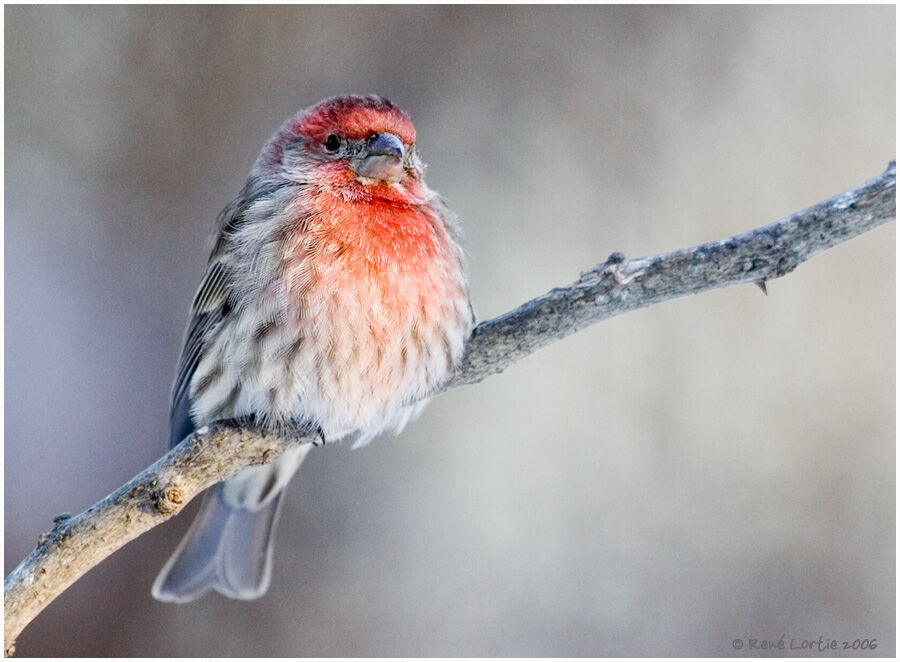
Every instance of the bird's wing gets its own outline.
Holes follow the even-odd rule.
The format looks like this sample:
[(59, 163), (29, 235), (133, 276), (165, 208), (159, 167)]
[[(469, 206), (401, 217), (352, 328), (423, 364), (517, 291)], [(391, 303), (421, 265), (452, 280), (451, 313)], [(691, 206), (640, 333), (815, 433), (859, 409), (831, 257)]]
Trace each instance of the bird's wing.
[(170, 418), (170, 432), (169, 447), (175, 446), (196, 428), (190, 414), (190, 383), (196, 368), (204, 352), (205, 346), (214, 335), (216, 329), (230, 310), (228, 295), (230, 284), (230, 270), (222, 255), (218, 256), (214, 253), (192, 304), (191, 315), (172, 392)]
[(204, 353), (206, 346), (215, 335), (216, 329), (233, 308), (234, 285), (232, 274), (230, 245), (235, 235), (246, 222), (253, 222), (252, 215), (247, 213), (253, 205), (263, 199), (283, 195), (285, 189), (293, 189), (298, 185), (294, 182), (283, 181), (273, 182), (251, 176), (238, 196), (218, 216), (216, 224), (216, 241), (205, 273), (194, 299), (175, 382), (172, 391), (170, 415), (170, 447), (176, 445), (196, 428), (191, 416), (190, 385), (194, 372)]

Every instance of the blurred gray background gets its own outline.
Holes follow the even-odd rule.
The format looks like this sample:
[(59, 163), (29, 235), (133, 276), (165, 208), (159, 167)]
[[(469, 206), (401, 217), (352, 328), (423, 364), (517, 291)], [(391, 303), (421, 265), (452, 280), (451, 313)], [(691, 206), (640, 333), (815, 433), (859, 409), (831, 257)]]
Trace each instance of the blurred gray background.
[[(168, 394), (190, 301), (204, 267), (212, 219), (239, 189), (258, 150), (284, 118), (330, 94), (379, 92), (407, 109), (416, 124), (431, 186), (445, 195), (465, 226), (474, 308), (486, 320), (576, 276), (617, 249), (633, 258), (721, 238), (777, 219), (875, 177), (895, 155), (895, 9), (891, 7), (368, 7), (5, 7), (5, 570), (12, 570), (58, 513), (81, 511), (164, 453)], [(351, 453), (347, 444), (314, 451), (291, 487), (278, 538), (273, 587), (258, 603), (238, 603), (213, 595), (185, 607), (152, 602), (149, 585), (187, 526), (193, 511), (129, 544), (67, 591), (27, 628), (17, 647), (22, 656), (488, 656), (735, 655), (735, 638), (877, 638), (877, 655), (895, 654), (895, 226), (890, 224), (826, 253), (769, 286), (770, 297), (747, 285), (672, 302), (614, 319), (547, 348), (484, 383), (444, 394), (404, 433)]]

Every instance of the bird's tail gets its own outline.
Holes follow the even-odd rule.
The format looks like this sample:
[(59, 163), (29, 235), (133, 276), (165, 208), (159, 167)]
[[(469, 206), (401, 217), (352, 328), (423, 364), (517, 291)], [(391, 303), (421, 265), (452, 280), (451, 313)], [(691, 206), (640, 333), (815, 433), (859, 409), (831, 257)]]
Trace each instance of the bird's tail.
[(152, 593), (157, 600), (182, 603), (194, 600), (213, 588), (229, 598), (244, 600), (257, 599), (265, 593), (271, 580), (274, 531), (282, 508), (287, 482), (299, 466), (309, 447), (304, 445), (297, 454), (289, 450), (272, 465), (247, 469), (209, 490), (204, 496), (200, 510), (186, 535), (153, 584)]

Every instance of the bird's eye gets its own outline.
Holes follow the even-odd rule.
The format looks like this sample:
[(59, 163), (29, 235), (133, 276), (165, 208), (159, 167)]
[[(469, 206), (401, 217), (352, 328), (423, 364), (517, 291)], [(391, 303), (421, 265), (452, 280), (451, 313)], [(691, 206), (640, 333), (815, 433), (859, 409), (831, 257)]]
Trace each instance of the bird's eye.
[(338, 136), (332, 134), (327, 137), (325, 144), (325, 149), (330, 152), (335, 152), (339, 149), (341, 142)]

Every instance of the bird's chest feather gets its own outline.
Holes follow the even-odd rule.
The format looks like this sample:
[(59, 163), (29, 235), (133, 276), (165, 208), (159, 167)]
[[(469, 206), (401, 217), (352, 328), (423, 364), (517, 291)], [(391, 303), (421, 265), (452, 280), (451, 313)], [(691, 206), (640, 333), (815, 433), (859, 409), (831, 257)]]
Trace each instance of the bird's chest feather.
[(468, 304), (459, 256), (445, 223), (429, 208), (339, 200), (323, 196), (316, 203), (317, 214), (287, 239), (281, 273), (289, 307), (287, 318), (304, 346), (304, 354), (312, 357), (319, 391), (326, 399), (343, 407), (383, 410), (422, 393), (446, 376), (459, 356), (468, 329), (466, 319)]
[(314, 326), (329, 325), (331, 333), (339, 327), (355, 334), (370, 335), (380, 340), (398, 331), (397, 324), (408, 318), (427, 323), (421, 316), (437, 303), (436, 298), (447, 293), (447, 279), (455, 280), (459, 268), (458, 259), (442, 222), (429, 209), (374, 202), (354, 203), (321, 195), (316, 202), (319, 213), (313, 215), (305, 226), (288, 239), (282, 271), (284, 282), (299, 320), (308, 320)]

